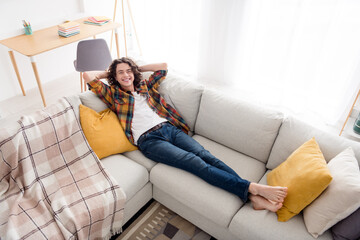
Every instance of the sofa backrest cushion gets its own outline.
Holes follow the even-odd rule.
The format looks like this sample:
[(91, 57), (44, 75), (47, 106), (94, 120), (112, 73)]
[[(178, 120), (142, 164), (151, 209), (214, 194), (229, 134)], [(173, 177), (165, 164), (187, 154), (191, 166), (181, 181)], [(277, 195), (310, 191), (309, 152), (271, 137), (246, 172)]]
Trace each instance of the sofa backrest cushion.
[(106, 104), (94, 93), (91, 91), (87, 91), (80, 94), (79, 95), (80, 99), (82, 104), (96, 111), (96, 112), (100, 112), (108, 108)]
[(278, 111), (235, 98), (213, 90), (206, 89), (202, 96), (199, 113), (195, 127), (195, 133), (203, 136), (226, 146), (247, 155), (266, 163), (283, 119), (283, 114)]
[(267, 165), (267, 169), (274, 169), (289, 157), (292, 152), (294, 151), (304, 143), (314, 136), (327, 162), (329, 161), (342, 151), (351, 146), (360, 165), (360, 143), (324, 131), (316, 128), (300, 120), (290, 116), (286, 119), (284, 121), (280, 129), (278, 137), (277, 137), (269, 158)]
[[(191, 131), (193, 131), (196, 119), (198, 113), (201, 95), (203, 91), (204, 87), (201, 85), (187, 80), (183, 77), (169, 73), (164, 81), (160, 84), (159, 91), (162, 96), (163, 96), (167, 103), (174, 107), (180, 114), (184, 119), (189, 126)], [(85, 92), (80, 94), (80, 97), (82, 104), (98, 112), (105, 110), (107, 108), (106, 104), (101, 101), (94, 93), (90, 91)], [(150, 76), (150, 72), (148, 72), (143, 74), (143, 78), (147, 78)]]
[(203, 86), (199, 84), (189, 80), (182, 76), (176, 75), (169, 73), (164, 81), (160, 84), (159, 91), (166, 101), (168, 103), (175, 108), (184, 119), (190, 128), (190, 131), (194, 132), (194, 128), (199, 109), (200, 101), (204, 88)]

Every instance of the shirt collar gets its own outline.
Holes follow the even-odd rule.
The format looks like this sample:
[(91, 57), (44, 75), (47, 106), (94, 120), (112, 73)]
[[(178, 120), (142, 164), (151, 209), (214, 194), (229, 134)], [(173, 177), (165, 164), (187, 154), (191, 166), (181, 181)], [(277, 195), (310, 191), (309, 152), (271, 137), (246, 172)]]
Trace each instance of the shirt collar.
[(135, 89), (138, 93), (143, 94), (147, 94), (148, 90), (147, 92), (147, 86), (145, 81), (143, 79), (139, 84), (137, 88)]

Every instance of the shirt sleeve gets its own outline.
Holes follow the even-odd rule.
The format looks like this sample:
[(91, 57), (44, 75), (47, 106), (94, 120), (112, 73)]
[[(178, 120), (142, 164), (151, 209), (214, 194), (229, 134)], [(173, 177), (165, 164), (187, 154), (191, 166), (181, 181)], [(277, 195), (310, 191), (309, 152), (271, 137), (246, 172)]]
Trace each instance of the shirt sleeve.
[(165, 79), (168, 71), (166, 70), (160, 70), (156, 71), (151, 75), (147, 81), (148, 88), (150, 89), (154, 88), (157, 89), (162, 81)]
[(88, 83), (88, 85), (91, 91), (95, 93), (108, 107), (112, 109), (113, 104), (114, 106), (113, 93), (114, 89), (107, 85), (101, 81), (96, 79), (95, 79)]

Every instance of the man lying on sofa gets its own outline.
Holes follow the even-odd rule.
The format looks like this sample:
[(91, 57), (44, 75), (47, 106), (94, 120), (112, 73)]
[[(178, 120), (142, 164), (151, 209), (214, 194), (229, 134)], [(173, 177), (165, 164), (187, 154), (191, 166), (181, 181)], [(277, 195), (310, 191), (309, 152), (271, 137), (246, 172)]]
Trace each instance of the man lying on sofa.
[[(275, 212), (280, 209), (287, 194), (287, 187), (269, 186), (251, 182), (242, 178), (232, 169), (220, 160), (215, 157), (195, 140), (188, 135), (189, 128), (180, 114), (161, 97), (157, 90), (160, 84), (167, 74), (167, 64), (163, 63), (138, 66), (130, 58), (121, 58), (113, 60), (108, 71), (92, 71), (84, 73), (84, 78), (90, 88), (110, 109), (116, 113), (128, 139), (132, 144), (137, 145), (139, 149), (145, 156), (154, 161), (166, 164), (190, 172), (211, 184), (237, 195), (245, 203), (249, 198), (254, 209), (259, 210), (265, 209)], [(141, 72), (152, 71), (153, 73), (148, 80), (142, 80)], [(103, 83), (100, 79), (107, 79), (108, 85)]]

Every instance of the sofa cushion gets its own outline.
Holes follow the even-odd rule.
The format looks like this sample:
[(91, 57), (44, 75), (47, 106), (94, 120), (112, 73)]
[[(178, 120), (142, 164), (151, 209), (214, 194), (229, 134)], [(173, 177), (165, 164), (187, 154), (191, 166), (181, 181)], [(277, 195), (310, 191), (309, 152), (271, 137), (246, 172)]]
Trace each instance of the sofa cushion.
[[(159, 91), (166, 101), (177, 110), (184, 119), (189, 126), (191, 131), (193, 131), (200, 104), (200, 100), (204, 87), (201, 85), (190, 81), (181, 76), (169, 73), (164, 81), (160, 84)], [(106, 104), (101, 101), (96, 95), (96, 94), (90, 91), (87, 91), (83, 93), (79, 94), (82, 104), (95, 110), (95, 111), (99, 112), (107, 108)], [(151, 75), (148, 71), (147, 73), (143, 73), (143, 78), (147, 79)]]
[[(272, 240), (286, 239), (289, 240), (315, 240), (308, 232), (304, 223), (302, 214), (297, 215), (286, 222), (279, 222), (275, 213), (265, 210), (254, 210), (252, 207), (250, 202), (247, 202), (236, 214), (230, 224), (229, 229), (235, 236), (241, 236), (241, 239)], [(327, 231), (317, 239), (319, 240), (332, 239), (330, 231)], [(266, 174), (259, 183), (266, 184)]]
[(117, 182), (119, 186), (123, 188), (123, 189), (126, 194), (126, 201), (128, 201), (141, 189), (148, 183), (149, 179), (149, 174), (147, 170), (142, 166), (124, 156), (120, 154), (115, 154), (117, 155), (112, 155), (101, 160), (101, 162), (106, 169), (112, 176)]
[(267, 183), (272, 186), (279, 186), (288, 187), (288, 193), (283, 203), (283, 206), (277, 212), (279, 222), (280, 221), (287, 221), (294, 216), (298, 214), (309, 204), (324, 191), (332, 179), (329, 169), (319, 147), (314, 138), (312, 138), (297, 149), (281, 164), (267, 175)]
[[(227, 227), (234, 215), (243, 204), (239, 197), (226, 191), (209, 184), (192, 174), (185, 171), (162, 164), (158, 164), (151, 169), (150, 176), (151, 181), (156, 187), (170, 195), (185, 205), (193, 209), (193, 211), (208, 219), (217, 223), (223, 227)], [(205, 138), (200, 136), (194, 136), (194, 138), (215, 156), (222, 160), (245, 178), (252, 181), (259, 181), (265, 170), (265, 164)]]
[(190, 128), (190, 131), (194, 131), (194, 128), (199, 108), (201, 96), (204, 88), (202, 85), (192, 82), (188, 80), (183, 77), (170, 73), (169, 73), (164, 81), (160, 84), (159, 91), (166, 101), (176, 109), (184, 119)]
[(232, 218), (242, 205), (243, 204), (239, 197), (219, 188), (212, 186), (191, 173), (166, 165), (160, 163), (153, 167), (150, 173), (150, 180), (156, 187), (172, 196), (180, 202), (189, 207), (196, 213), (205, 217), (223, 227), (227, 227)]
[(79, 94), (80, 99), (83, 105), (84, 105), (98, 112), (105, 110), (107, 107), (108, 109), (107, 105), (98, 98), (96, 94), (91, 91), (86, 91), (86, 92)]
[(202, 146), (219, 159), (226, 163), (230, 167), (236, 172), (237, 172), (239, 176), (252, 182), (258, 182), (266, 172), (266, 168), (264, 163), (255, 159), (240, 153), (227, 147), (199, 135), (194, 135), (193, 138), (199, 142)]
[(122, 153), (128, 151), (132, 151), (137, 149), (137, 147), (131, 144), (127, 138), (123, 129), (116, 114), (109, 109), (106, 109), (98, 113), (92, 109), (85, 106), (81, 104), (79, 107), (80, 111), (80, 118), (81, 126), (83, 130), (87, 140), (97, 156), (101, 159), (110, 155), (118, 153)]
[(312, 203), (304, 210), (304, 218), (305, 224), (309, 232), (315, 237), (322, 234), (325, 231), (341, 220), (347, 217), (360, 207), (360, 173), (358, 163), (354, 156), (353, 150), (349, 147), (339, 154), (328, 163), (328, 166), (332, 176), (333, 180), (325, 191)]
[[(218, 224), (218, 221), (211, 220), (208, 218), (195, 212), (191, 206), (186, 205), (166, 192), (161, 190), (154, 185), (153, 188), (153, 195), (154, 199), (178, 214), (185, 219), (209, 234), (215, 238), (221, 240), (238, 240), (240, 236), (235, 236), (228, 230), (228, 226), (225, 227)], [(200, 240), (204, 239), (200, 237), (193, 240)], [(177, 239), (184, 239), (182, 238), (173, 238), (174, 240)]]
[(233, 98), (224, 94), (218, 93), (212, 90), (205, 90), (201, 99), (199, 114), (195, 126), (195, 134), (199, 134), (254, 158), (266, 163), (283, 118), (283, 114), (279, 111), (273, 110), (238, 99)]
[(331, 230), (334, 240), (358, 239), (360, 239), (360, 208), (358, 208), (355, 212), (332, 227)]
[(140, 150), (134, 150), (136, 151), (127, 152), (123, 153), (123, 155), (129, 158), (134, 161), (143, 166), (150, 172), (150, 171), (157, 163), (154, 161), (144, 156)]
[(267, 164), (267, 169), (273, 169), (281, 163), (286, 160), (289, 155), (306, 141), (314, 136), (319, 145), (322, 152), (324, 156), (326, 161), (328, 161), (333, 158), (338, 154), (348, 147), (352, 147), (354, 151), (359, 164), (360, 164), (360, 143), (332, 134), (323, 131), (316, 128), (293, 117), (290, 117), (285, 120), (281, 126), (278, 137), (277, 137), (270, 155), (269, 160)]

